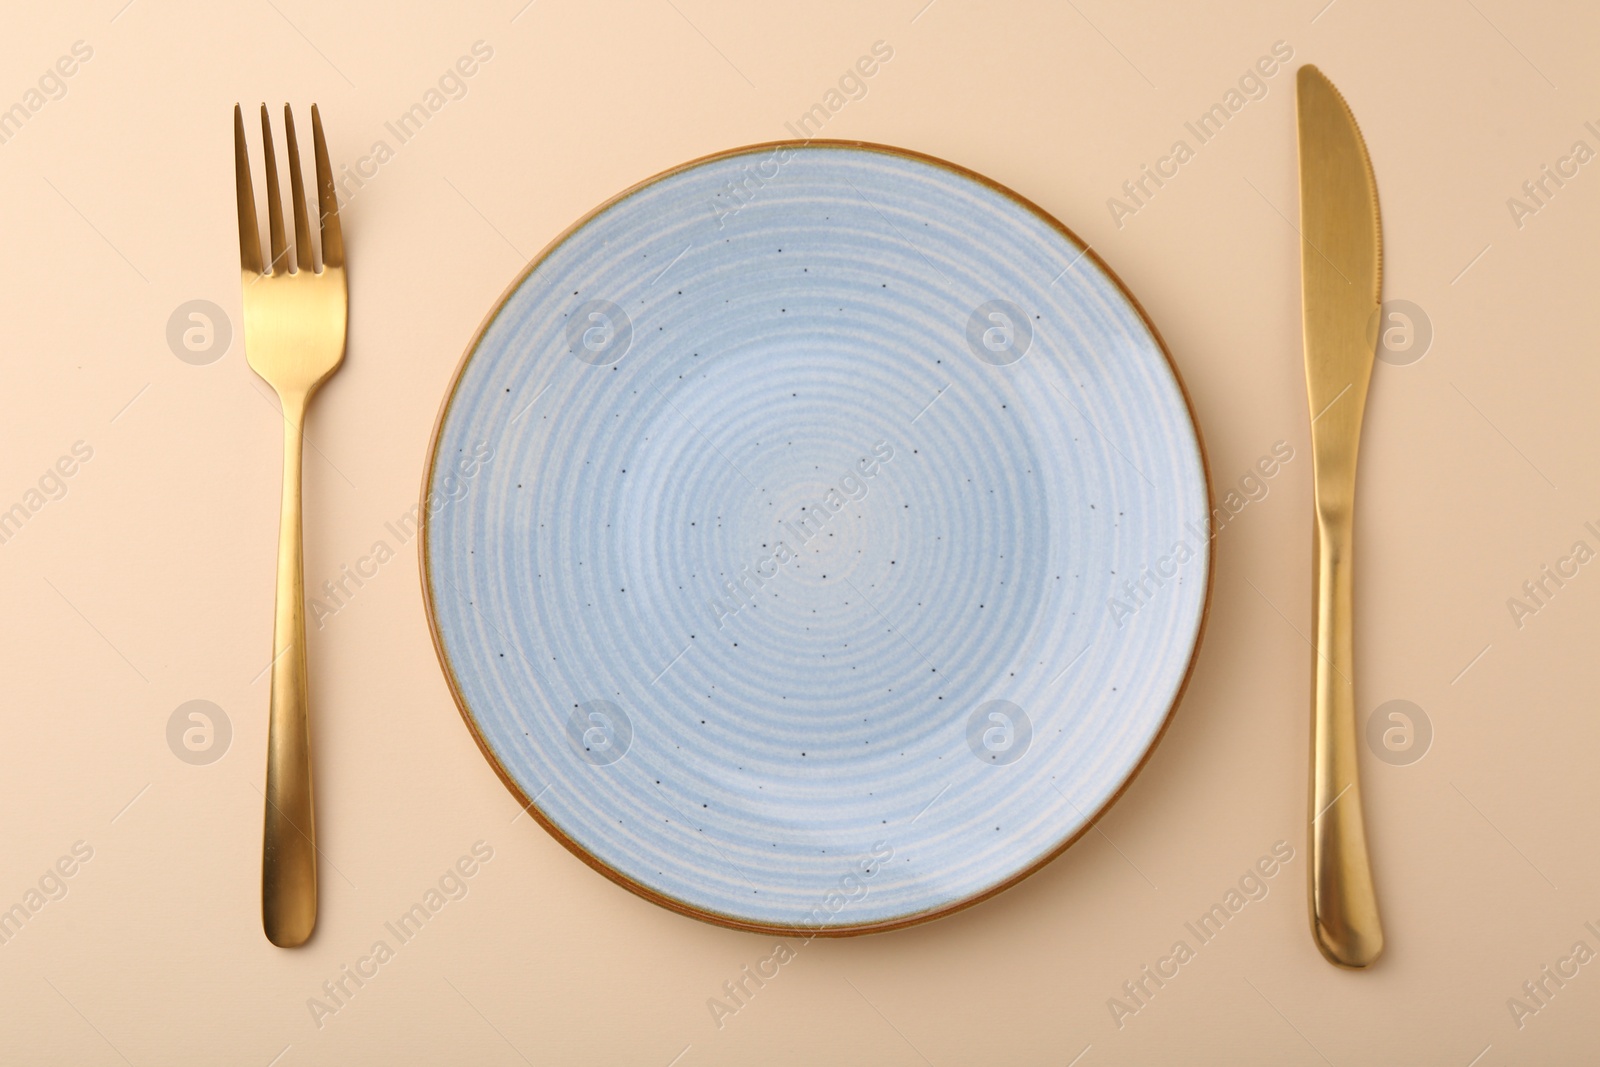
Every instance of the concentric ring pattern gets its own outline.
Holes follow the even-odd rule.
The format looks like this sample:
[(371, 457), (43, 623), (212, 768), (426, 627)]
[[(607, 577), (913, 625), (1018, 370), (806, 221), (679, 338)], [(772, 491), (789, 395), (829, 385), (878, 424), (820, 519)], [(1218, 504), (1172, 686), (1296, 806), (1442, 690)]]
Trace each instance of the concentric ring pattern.
[(459, 701), (493, 760), (559, 837), (633, 889), (710, 920), (764, 928), (840, 930), (880, 927), (950, 910), (1030, 871), (1074, 836), (1119, 792), (1156, 739), (1186, 677), (1204, 612), (1210, 564), (1207, 479), (1188, 405), (1158, 340), (1114, 278), (1049, 219), (1005, 191), (945, 164), (893, 150), (818, 142), (741, 150), (671, 172), (608, 204), (548, 251), (506, 298), (463, 364), (437, 433), (428, 489), (424, 563), (436, 640)]

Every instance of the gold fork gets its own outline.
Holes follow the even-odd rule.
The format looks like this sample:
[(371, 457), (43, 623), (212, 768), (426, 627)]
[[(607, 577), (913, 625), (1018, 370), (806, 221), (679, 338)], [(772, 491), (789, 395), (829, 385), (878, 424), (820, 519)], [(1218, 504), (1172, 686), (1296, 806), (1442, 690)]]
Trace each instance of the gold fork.
[(263, 266), (242, 113), (236, 104), (234, 116), (235, 158), (246, 355), (251, 368), (277, 392), (281, 403), (285, 433), (271, 688), (262, 873), (262, 919), (267, 938), (276, 946), (295, 947), (309, 939), (317, 917), (317, 872), (305, 652), (301, 499), (302, 435), (306, 408), (313, 393), (341, 364), (345, 350), (348, 297), (337, 201), (318, 108), (311, 107), (323, 267), (316, 270), (292, 112), (286, 104), (284, 113), (295, 232), (295, 270), (290, 270), (270, 120), (264, 103), (261, 108), (271, 259)]

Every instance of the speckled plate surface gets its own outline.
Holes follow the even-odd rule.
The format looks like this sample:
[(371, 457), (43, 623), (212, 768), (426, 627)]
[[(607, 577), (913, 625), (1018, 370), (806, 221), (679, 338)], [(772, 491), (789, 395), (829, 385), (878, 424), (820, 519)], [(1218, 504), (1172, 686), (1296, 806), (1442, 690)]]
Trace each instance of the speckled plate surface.
[(657, 903), (717, 923), (757, 930), (853, 933), (921, 922), (983, 899), (1037, 869), (1083, 833), (1131, 780), (1170, 718), (1195, 654), (1210, 587), (1209, 490), (1201, 447), (1181, 385), (1158, 336), (1116, 277), (1065, 228), (1013, 193), (949, 163), (878, 145), (817, 142), (749, 147), (691, 163), (635, 187), (592, 213), (549, 247), (499, 301), (464, 358), (439, 417), (424, 493), (423, 582), (436, 648), (465, 719), (497, 772), (546, 829), (597, 870)]

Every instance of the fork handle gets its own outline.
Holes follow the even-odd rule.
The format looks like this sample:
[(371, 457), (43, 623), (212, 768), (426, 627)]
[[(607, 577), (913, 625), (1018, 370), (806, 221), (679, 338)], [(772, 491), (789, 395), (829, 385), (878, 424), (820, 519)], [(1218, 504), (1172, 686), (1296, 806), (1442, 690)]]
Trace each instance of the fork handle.
[(1317, 579), (1314, 598), (1315, 646), (1313, 696), (1314, 703), (1309, 874), (1313, 933), (1321, 952), (1333, 963), (1347, 967), (1364, 967), (1377, 960), (1384, 943), (1367, 849), (1358, 772), (1354, 701), (1352, 568), (1353, 518), (1347, 507), (1334, 514), (1318, 514), (1316, 529)]
[(317, 875), (305, 644), (301, 500), (302, 432), (307, 396), (281, 395), (285, 433), (274, 633), (266, 780), (262, 875), (262, 918), (266, 937), (279, 947), (298, 947), (310, 937), (317, 917)]

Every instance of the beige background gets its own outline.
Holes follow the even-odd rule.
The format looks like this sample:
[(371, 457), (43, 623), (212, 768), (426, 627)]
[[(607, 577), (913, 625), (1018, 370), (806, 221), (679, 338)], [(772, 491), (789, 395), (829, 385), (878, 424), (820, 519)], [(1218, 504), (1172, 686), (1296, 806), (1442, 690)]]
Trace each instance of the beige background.
[[(5, 389), (0, 392), (0, 508), (11, 506), (79, 439), (95, 450), (67, 487), (1, 547), (0, 907), (10, 907), (80, 840), (93, 856), (0, 952), (0, 1061), (7, 1064), (668, 1063), (672, 1064), (1592, 1063), (1600, 965), (1587, 966), (1519, 1029), (1505, 1002), (1600, 923), (1600, 804), (1591, 785), (1600, 753), (1600, 565), (1585, 568), (1518, 629), (1506, 601), (1600, 522), (1595, 405), (1600, 163), (1590, 163), (1519, 229), (1506, 201), (1600, 122), (1599, 21), (1586, 5), (1478, 0), (1211, 3), (834, 3), (780, 6), (701, 0), (439, 4), (96, 2), (11, 7), (0, 43), (0, 108), (12, 104), (79, 39), (94, 55), (0, 150)], [(1023, 885), (967, 913), (905, 932), (808, 946), (719, 1030), (706, 1004), (775, 940), (713, 928), (653, 907), (592, 873), (519, 813), (461, 723), (433, 656), (411, 544), (311, 639), (324, 899), (316, 938), (298, 952), (270, 948), (258, 924), (259, 835), (280, 441), (276, 404), (233, 347), (208, 367), (181, 363), (164, 338), (173, 309), (197, 298), (239, 314), (229, 115), (234, 100), (322, 104), (336, 164), (351, 164), (478, 39), (495, 57), (344, 209), (352, 308), (348, 362), (313, 406), (306, 471), (307, 577), (316, 585), (364, 553), (414, 498), (437, 405), (472, 329), (524, 262), (578, 215), (632, 182), (704, 152), (777, 137), (879, 39), (895, 54), (825, 133), (904, 145), (973, 167), (1031, 197), (1086, 237), (1124, 278), (1163, 331), (1192, 392), (1220, 493), (1281, 438), (1298, 456), (1220, 536), (1210, 627), (1188, 695), (1147, 770), (1093, 834)], [(1360, 476), (1359, 713), (1400, 698), (1424, 708), (1436, 736), (1420, 763), (1363, 765), (1389, 953), (1368, 974), (1335, 971), (1313, 949), (1303, 904), (1310, 541), (1307, 424), (1299, 350), (1292, 72), (1283, 72), (1121, 229), (1105, 204), (1279, 40), (1330, 73), (1362, 121), (1385, 207), (1386, 294), (1423, 307), (1436, 335), (1421, 362), (1375, 369)], [(463, 900), (451, 903), (319, 1029), (306, 1004), (479, 839), (495, 849)], [(1297, 858), (1120, 1030), (1106, 1004), (1281, 838)], [(187, 699), (216, 701), (235, 731), (223, 759), (192, 767), (167, 748), (167, 718)]]

